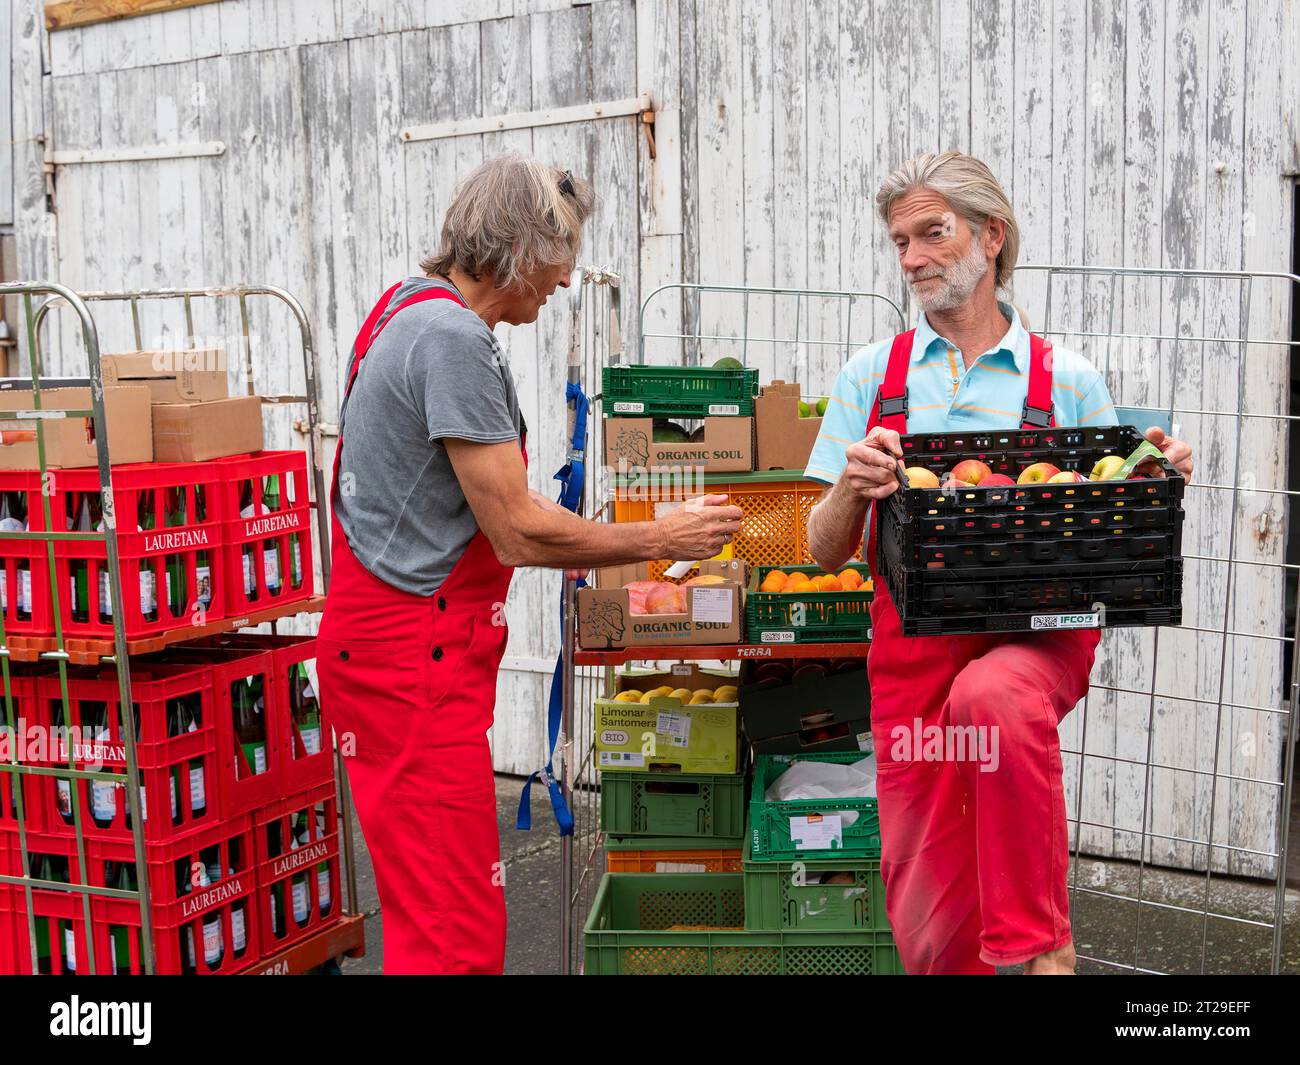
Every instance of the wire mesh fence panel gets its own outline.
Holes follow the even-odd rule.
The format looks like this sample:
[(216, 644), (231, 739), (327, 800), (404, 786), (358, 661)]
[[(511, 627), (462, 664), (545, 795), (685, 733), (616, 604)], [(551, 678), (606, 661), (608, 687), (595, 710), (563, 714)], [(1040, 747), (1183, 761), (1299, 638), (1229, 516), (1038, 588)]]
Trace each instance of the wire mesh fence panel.
[(1016, 271), (1016, 292), (1034, 331), (1087, 357), (1105, 376), (1122, 422), (1165, 428), (1194, 447), (1196, 468), (1185, 503), (1183, 624), (1177, 628), (1108, 630), (1098, 650), (1090, 693), (1061, 728), (1074, 867), (1070, 875), (1080, 956), (1098, 969), (1207, 973), (1230, 957), (1233, 972), (1277, 971), (1285, 911), (1285, 847), (1295, 739), (1294, 668), (1296, 566), (1288, 552), (1294, 474), (1289, 471), (1291, 340), (1290, 305), (1300, 279), (1288, 274), (1032, 266)]

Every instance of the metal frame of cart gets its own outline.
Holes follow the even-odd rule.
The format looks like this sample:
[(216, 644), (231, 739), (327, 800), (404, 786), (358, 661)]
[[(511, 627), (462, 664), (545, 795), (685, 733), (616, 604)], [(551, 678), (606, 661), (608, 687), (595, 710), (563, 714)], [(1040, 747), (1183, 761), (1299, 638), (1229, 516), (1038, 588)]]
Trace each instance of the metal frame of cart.
[[(254, 394), (249, 299), (268, 296), (288, 307), (300, 334), (306, 394), (263, 397), (265, 402), (307, 406), (310, 454), (322, 574), (327, 589), (330, 574), (329, 531), (317, 401), (315, 352), (309, 323), (300, 302), (283, 288), (249, 285), (207, 288), (78, 293), (56, 283), (24, 282), (0, 285), (0, 295), (22, 296), (34, 408), (39, 412), (0, 412), (0, 421), (36, 420), (40, 473), (46, 477), (44, 430), (47, 419), (67, 417), (93, 417), (105, 531), (88, 533), (28, 532), (0, 536), (44, 541), (50, 562), (51, 593), (55, 607), (54, 648), (39, 655), (58, 664), (65, 719), (70, 720), (66, 667), (72, 658), (62, 634), (58, 610), (59, 592), (53, 562), (53, 541), (73, 539), (105, 541), (114, 624), (114, 653), (100, 660), (115, 665), (119, 684), (127, 765), (125, 773), (79, 771), (70, 767), (52, 769), (0, 762), (0, 770), (13, 776), (23, 873), (29, 873), (21, 777), (26, 774), (124, 784), (133, 831), (138, 892), (89, 886), (79, 789), (72, 789), (74, 827), (81, 883), (58, 883), (23, 877), (0, 877), (1, 881), (25, 890), (32, 969), (37, 972), (35, 920), (31, 892), (33, 887), (80, 894), (87, 931), (87, 969), (92, 975), (104, 970), (90, 935), (90, 896), (138, 900), (142, 910), (141, 945), (144, 972), (154, 973), (155, 958), (146, 853), (139, 804), (140, 780), (136, 758), (134, 709), (131, 697), (129, 645), (123, 627), (122, 595), (111, 482), (111, 448), (104, 414), (99, 335), (89, 301), (128, 303), (137, 348), (142, 348), (141, 305), (152, 301), (179, 301), (183, 307), (186, 343), (192, 347), (195, 300), (237, 299), (242, 329), (243, 369), (249, 395)], [(68, 308), (76, 314), (89, 367), (92, 409), (41, 413), (42, 329), (50, 310)], [(336, 769), (347, 891), (344, 927), (335, 926), (277, 956), (246, 967), (243, 972), (293, 972), (363, 948), (363, 921), (356, 913), (357, 889), (346, 774), (337, 755)], [(4, 684), (4, 723), (12, 730), (14, 724), (9, 665), (11, 654), (0, 617), (0, 670)], [(293, 603), (277, 614), (287, 616), (302, 612), (307, 604)], [(250, 617), (250, 623), (274, 622), (276, 611)], [(176, 641), (195, 637), (193, 630), (176, 630)], [(45, 528), (53, 528), (46, 495)], [(49, 297), (35, 306), (33, 296)]]
[[(1180, 969), (1206, 973), (1211, 922), (1240, 938), (1255, 936), (1259, 969), (1279, 972), (1286, 902), (1287, 825), (1293, 787), (1300, 675), (1296, 621), (1283, 618), (1280, 632), (1239, 632), (1232, 626), (1231, 595), (1225, 594), (1221, 617), (1211, 625), (1181, 627), (1221, 639), (1214, 697), (1163, 692), (1157, 682), (1162, 629), (1149, 630), (1152, 648), (1134, 660), (1150, 668), (1149, 682), (1126, 687), (1098, 682), (1076, 713), (1078, 744), (1061, 750), (1077, 780), (1098, 762), (1141, 774), (1140, 823), (1122, 823), (1117, 813), (1104, 825), (1085, 812), (1081, 784), (1067, 814), (1074, 837), (1070, 893), (1076, 911), (1087, 899), (1118, 907), (1116, 919), (1133, 921), (1132, 947), (1105, 955), (1080, 943), (1079, 959), (1101, 971), (1160, 972), (1144, 952), (1143, 920), (1173, 916), (1191, 922), (1195, 960)], [(1288, 501), (1300, 495), (1298, 488), (1259, 488), (1247, 483), (1241, 468), (1241, 444), (1248, 425), (1272, 424), (1290, 429), (1298, 415), (1244, 410), (1245, 361), (1267, 347), (1295, 352), (1295, 342), (1287, 335), (1252, 335), (1252, 298), (1290, 299), (1300, 288), (1300, 276), (1284, 273), (1147, 269), (1043, 265), (1019, 267), (1015, 281), (1039, 300), (1029, 308), (1033, 330), (1083, 351), (1106, 374), (1113, 350), (1155, 352), (1180, 367), (1179, 345), (1191, 345), (1204, 363), (1207, 351), (1236, 358), (1235, 404), (1160, 404), (1126, 406), (1124, 412), (1157, 424), (1183, 418), (1226, 418), (1232, 426), (1238, 463), (1228, 484), (1194, 480), (1189, 490), (1225, 498), (1234, 531), (1243, 498), (1252, 490)], [(906, 324), (898, 304), (878, 294), (676, 283), (651, 291), (641, 307), (638, 361), (700, 364), (702, 346), (732, 345), (729, 353), (745, 356), (769, 346), (782, 351), (795, 379), (813, 349), (852, 351), (891, 332), (885, 327), (855, 338), (852, 313), (827, 312), (825, 307), (864, 298), (882, 300)], [(632, 656), (573, 652), (575, 618), (570, 587), (565, 602), (564, 783), (577, 828), (562, 850), (561, 972), (580, 972), (583, 922), (601, 875), (598, 785), (593, 763), (592, 700), (607, 688), (613, 665)], [(1291, 671), (1273, 705), (1243, 705), (1229, 693), (1227, 643), (1240, 637), (1276, 641), (1292, 652)], [(1152, 720), (1157, 706), (1173, 703), (1214, 709), (1215, 746), (1209, 765), (1167, 767), (1154, 758)], [(1156, 321), (1182, 300), (1199, 307), (1199, 289), (1234, 284), (1235, 318), (1201, 330), (1126, 327), (1120, 309), (1135, 303), (1134, 286), (1153, 285)], [(1153, 823), (1153, 778), (1171, 771), (1209, 785), (1209, 832), (1195, 838), (1162, 835)], [(1246, 846), (1236, 839), (1215, 839), (1215, 806), (1221, 787), (1256, 786), (1271, 795), (1277, 830), (1271, 846)], [(1227, 743), (1220, 740), (1225, 714), (1251, 713), (1273, 722), (1279, 773), (1250, 777), (1224, 769)], [(1089, 727), (1108, 692), (1143, 700), (1147, 746), (1140, 758), (1091, 749)], [(1212, 892), (1211, 875), (1233, 859), (1265, 863), (1272, 873), (1255, 877), (1253, 914), (1230, 913)], [(1195, 861), (1192, 877), (1204, 877), (1197, 902), (1160, 897), (1155, 845), (1189, 847)], [(1100, 828), (1129, 839), (1129, 851), (1113, 858), (1124, 868), (1123, 885), (1080, 881), (1082, 867), (1094, 859), (1081, 848), (1083, 832)], [(1263, 566), (1294, 582), (1295, 615), (1300, 618), (1300, 564), (1251, 557), (1231, 533), (1225, 553), (1185, 557), (1227, 567), (1229, 589), (1239, 568)], [(582, 317), (583, 368), (590, 381), (617, 351), (599, 322), (606, 306), (597, 304)], [(665, 648), (663, 657), (713, 660), (755, 648)], [(665, 341), (676, 359), (652, 358), (648, 346)], [(591, 486), (587, 513), (599, 514), (604, 501)], [(646, 329), (650, 311), (673, 326)], [(709, 300), (733, 301), (727, 312), (710, 307)], [(598, 439), (591, 454), (604, 453)], [(786, 314), (772, 310), (779, 299)]]

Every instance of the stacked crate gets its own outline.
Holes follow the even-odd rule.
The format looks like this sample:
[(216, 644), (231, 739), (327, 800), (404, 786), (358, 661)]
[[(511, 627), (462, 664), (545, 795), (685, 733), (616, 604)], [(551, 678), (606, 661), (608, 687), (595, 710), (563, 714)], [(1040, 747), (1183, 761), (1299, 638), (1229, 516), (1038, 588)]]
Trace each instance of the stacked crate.
[[(53, 647), (55, 632), (90, 661), (111, 649), (117, 623), (128, 642), (135, 735), (130, 737), (140, 780), (137, 827), (122, 781), (0, 772), (0, 874), (135, 893), (146, 875), (156, 971), (161, 974), (223, 974), (241, 971), (327, 928), (342, 916), (338, 818), (329, 727), (315, 693), (315, 638), (270, 635), (183, 637), (197, 628), (216, 632), (263, 609), (286, 614), (313, 595), (312, 529), (305, 454), (267, 451), (200, 462), (131, 464), (112, 468), (122, 600), (119, 618), (109, 596), (107, 544), (96, 539), (0, 539), (4, 643), (29, 648)], [(115, 666), (67, 666), (7, 662), (0, 725), (12, 720), (14, 731), (0, 731), (0, 758), (43, 768), (125, 774), (127, 739)], [(93, 950), (97, 973), (143, 973), (143, 913), (136, 898), (32, 888), (0, 884), (0, 973), (85, 973)], [(49, 470), (48, 474), (0, 470), (0, 529), (9, 532), (102, 532), (105, 515), (95, 470)], [(18, 828), (18, 795), (22, 798), (26, 868)], [(143, 838), (143, 865), (136, 866), (136, 827)]]

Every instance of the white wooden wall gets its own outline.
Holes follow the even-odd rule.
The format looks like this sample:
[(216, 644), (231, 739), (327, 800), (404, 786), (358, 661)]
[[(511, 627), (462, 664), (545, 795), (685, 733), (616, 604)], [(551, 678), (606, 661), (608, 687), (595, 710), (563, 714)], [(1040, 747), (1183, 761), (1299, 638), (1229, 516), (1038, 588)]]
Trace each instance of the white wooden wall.
[[(89, 288), (259, 280), (284, 285), (305, 300), (321, 354), (323, 415), (333, 418), (350, 338), (373, 298), (431, 247), (454, 182), (485, 155), (515, 147), (592, 178), (602, 199), (583, 258), (621, 270), (626, 334), (635, 337), (641, 295), (674, 279), (880, 291), (907, 305), (896, 262), (871, 204), (876, 185), (895, 163), (924, 149), (962, 148), (984, 157), (1007, 186), (1021, 218), (1024, 262), (1287, 270), (1300, 123), (1300, 5), (1294, 0), (634, 0), (236, 0), (44, 36), (34, 0), (14, 0), (14, 212), (23, 269)], [(556, 650), (554, 574), (519, 575), (509, 605), (512, 634), (494, 738), (498, 768), (524, 772), (541, 758), (549, 664)], [(1173, 345), (1144, 345), (1109, 369), (1118, 401), (1235, 410), (1238, 354), (1222, 344), (1191, 355)], [(533, 486), (547, 493), (562, 450), (561, 382), (568, 319), (556, 306), (534, 327), (502, 330), (530, 428)], [(866, 339), (890, 328), (883, 310), (848, 321), (841, 307), (754, 298), (743, 321), (732, 306), (657, 301), (646, 325), (777, 336), (798, 312), (801, 337)], [(655, 95), (658, 159), (653, 159), (635, 117), (403, 145), (396, 134), (405, 125), (632, 96), (645, 89)], [(1125, 288), (1121, 325), (1133, 332), (1239, 330), (1241, 307), (1227, 288)], [(47, 215), (37, 134), (59, 149), (223, 140), (228, 151), (217, 158), (59, 168), (54, 216)], [(1216, 705), (1160, 701), (1152, 756), (1166, 765), (1207, 768), (1214, 762)], [(1159, 691), (1216, 699), (1221, 641), (1202, 633), (1161, 634)], [(1136, 829), (1143, 815), (1143, 772), (1123, 763), (1088, 763), (1083, 820)], [(1226, 711), (1220, 771), (1268, 779), (1278, 774), (1277, 719)], [(1209, 786), (1191, 776), (1155, 780), (1148, 806), (1155, 831), (1202, 840), (1209, 829)], [(1147, 744), (1142, 700), (1109, 695), (1089, 705), (1088, 751), (1143, 760)], [(1282, 699), (1278, 644), (1254, 639), (1231, 646), (1228, 700), (1268, 708)], [(1273, 849), (1272, 791), (1235, 784), (1216, 802), (1215, 838)], [(750, 345), (749, 363), (823, 392), (843, 359), (836, 346)], [(1233, 582), (1233, 630), (1280, 632), (1282, 591), (1275, 572), (1238, 570)], [(1236, 553), (1280, 562), (1283, 512), (1278, 498), (1256, 492), (1237, 512)], [(1110, 634), (1095, 678), (1145, 690), (1151, 669), (1151, 633)], [(1254, 413), (1284, 409), (1287, 378), (1281, 348), (1251, 350), (1245, 403)], [(1052, 325), (1096, 328), (1108, 307), (1106, 291), (1066, 278), (1053, 287)], [(259, 388), (287, 391), (296, 380), (284, 322), (264, 313), (254, 324), (265, 344)], [(1229, 484), (1236, 465), (1235, 422), (1184, 419), (1184, 432), (1202, 434), (1202, 469)], [(1221, 624), (1226, 566), (1189, 566), (1188, 613), (1200, 624)], [(1228, 552), (1223, 499), (1192, 503), (1187, 550), (1218, 557)], [(1284, 437), (1274, 424), (1251, 422), (1242, 466), (1282, 482)], [(1288, 298), (1276, 287), (1252, 298), (1250, 323), (1257, 335), (1285, 336)], [(1085, 828), (1089, 850), (1136, 856), (1131, 832)], [(1017, 295), (1041, 324), (1046, 312), (1044, 286), (1026, 278)], [(1196, 864), (1195, 848), (1171, 842), (1148, 853), (1172, 864)], [(229, 314), (200, 321), (197, 332), (229, 336), (236, 326)], [(1228, 724), (1259, 739), (1249, 756), (1229, 740)], [(111, 344), (124, 342), (124, 321), (104, 324)], [(295, 440), (287, 420), (275, 429), (278, 445)], [(661, 344), (652, 358), (678, 358), (680, 348)], [(1062, 734), (1077, 747), (1079, 714)]]

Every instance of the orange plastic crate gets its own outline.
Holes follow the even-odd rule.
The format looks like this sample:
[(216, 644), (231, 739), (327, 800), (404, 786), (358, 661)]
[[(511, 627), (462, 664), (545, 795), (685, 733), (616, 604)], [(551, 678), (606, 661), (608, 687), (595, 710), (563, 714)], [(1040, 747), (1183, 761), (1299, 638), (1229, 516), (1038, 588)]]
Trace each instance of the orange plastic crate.
[[(730, 501), (744, 512), (741, 528), (733, 540), (734, 555), (752, 565), (780, 566), (815, 563), (808, 548), (806, 531), (809, 513), (820, 498), (825, 486), (813, 480), (789, 480), (763, 483), (737, 481), (705, 484), (702, 491), (713, 494), (727, 494)], [(662, 488), (636, 488), (636, 498), (625, 498), (631, 492), (620, 490), (613, 503), (613, 514), (615, 522), (653, 521), (657, 503), (681, 500), (685, 494), (679, 487), (666, 485)], [(650, 579), (659, 580), (672, 560), (650, 563)], [(852, 558), (862, 560), (860, 547)], [(699, 489), (693, 487), (690, 494), (698, 494)]]
[(607, 850), (607, 872), (659, 873), (737, 872), (742, 870), (742, 849), (663, 850)]

